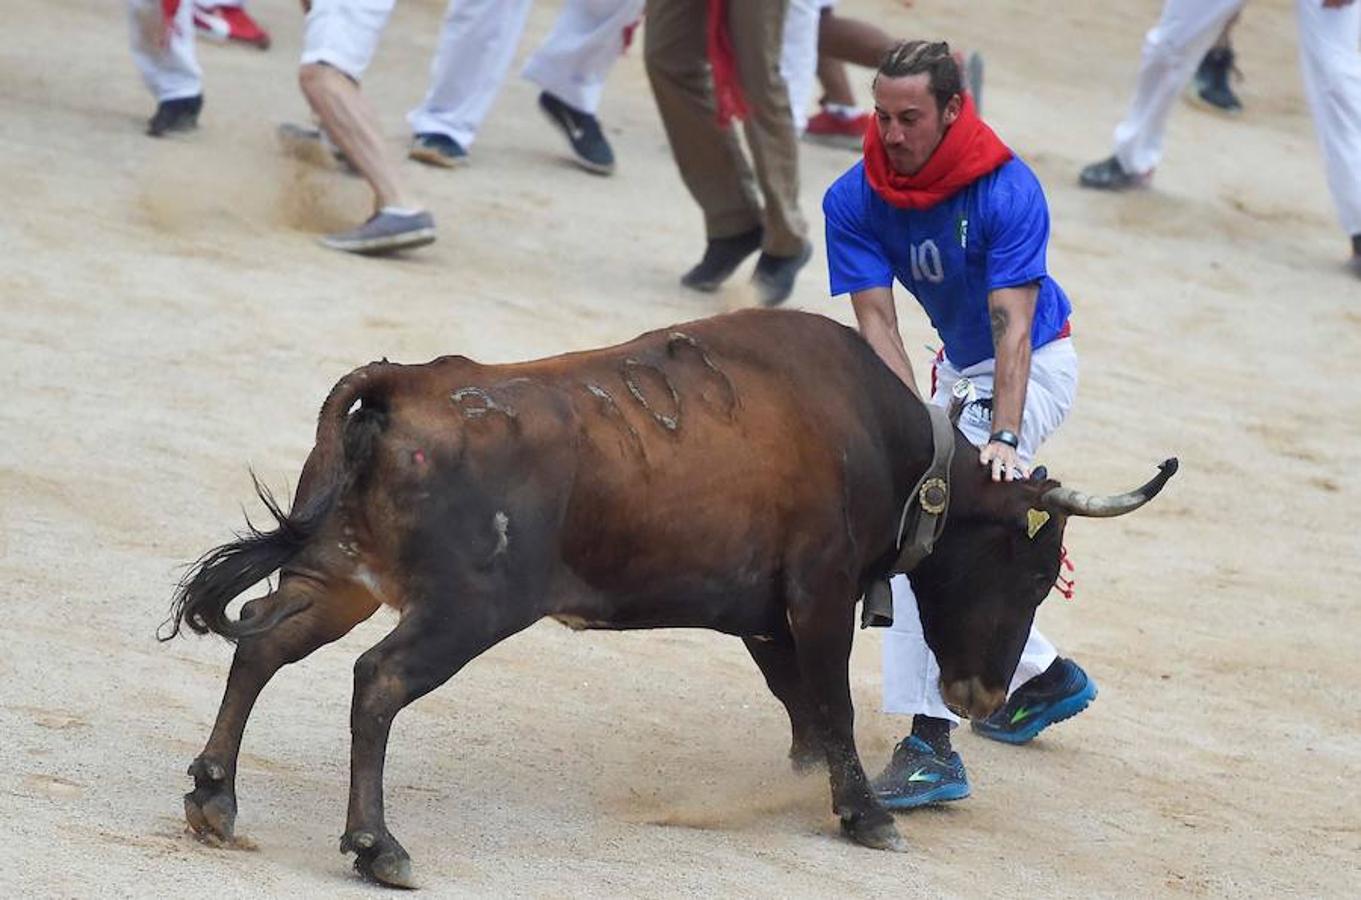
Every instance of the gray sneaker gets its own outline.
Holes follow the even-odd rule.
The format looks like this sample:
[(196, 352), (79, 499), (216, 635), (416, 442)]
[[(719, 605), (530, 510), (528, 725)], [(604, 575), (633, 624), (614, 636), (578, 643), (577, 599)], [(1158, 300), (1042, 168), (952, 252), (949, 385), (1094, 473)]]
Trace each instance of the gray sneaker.
[(427, 212), (400, 214), (380, 210), (363, 224), (351, 230), (324, 236), (319, 240), (323, 245), (333, 249), (364, 255), (378, 255), (421, 246), (434, 242), (436, 234), (432, 216)]
[(352, 175), (360, 174), (341, 150), (331, 142), (328, 136), (319, 128), (287, 122), (279, 125), (276, 132), (281, 147), (286, 155), (304, 162), (321, 167), (327, 167), (331, 162), (345, 173)]

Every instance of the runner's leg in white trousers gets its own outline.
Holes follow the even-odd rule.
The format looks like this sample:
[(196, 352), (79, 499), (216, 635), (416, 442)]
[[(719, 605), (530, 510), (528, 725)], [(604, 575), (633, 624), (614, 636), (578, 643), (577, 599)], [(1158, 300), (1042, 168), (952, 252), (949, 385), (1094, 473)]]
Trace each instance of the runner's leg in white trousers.
[(604, 83), (614, 65), (623, 53), (625, 29), (637, 22), (642, 14), (644, 0), (567, 0), (548, 36), (527, 62), (522, 72), (523, 76), (576, 110), (595, 115), (599, 109)]
[(1159, 21), (1146, 35), (1134, 95), (1128, 112), (1115, 131), (1115, 156), (1126, 173), (1141, 175), (1149, 174), (1160, 162), (1167, 119), (1180, 94), (1185, 88), (1202, 58), (1218, 37), (1229, 19), (1242, 7), (1244, 0), (1167, 0)]
[(188, 0), (181, 1), (169, 30), (164, 27), (160, 0), (129, 0), (128, 9), (133, 59), (146, 85), (158, 102), (194, 97), (202, 94), (202, 71), (196, 59), (194, 30), (192, 22), (192, 3)]
[(531, 0), (450, 0), (442, 26), (437, 51), (432, 63), (429, 87), (425, 99), (406, 117), (414, 134), (437, 133), (450, 137), (466, 149), (471, 146), (503, 82), (523, 32)]
[(815, 89), (818, 57), (818, 33), (822, 9), (827, 5), (823, 0), (790, 0), (786, 15), (780, 63), (780, 72), (786, 83), (796, 132), (801, 135), (805, 131)]
[[(885, 633), (882, 650), (884, 709), (889, 714), (924, 715), (958, 724), (959, 720), (945, 705), (939, 689), (939, 668), (936, 658), (925, 641), (914, 596), (907, 577), (899, 574), (892, 579), (895, 624)], [(1077, 357), (1071, 339), (1058, 339), (1033, 352), (1019, 450), (1021, 461), (1029, 467), (1043, 441), (1059, 427), (1071, 408), (1077, 389)], [(948, 407), (951, 389), (961, 376), (969, 378), (981, 400), (993, 396), (993, 359), (959, 372), (943, 360), (936, 365), (936, 385), (931, 402)], [(1058, 658), (1055, 647), (1033, 625), (1008, 693), (1044, 671)], [(982, 447), (991, 432), (991, 419), (981, 413), (981, 407), (967, 407), (957, 426), (972, 443)]]
[(1344, 229), (1351, 236), (1361, 235), (1361, 5), (1354, 3), (1340, 8), (1324, 8), (1319, 0), (1298, 0), (1301, 64), (1306, 95), (1314, 120), (1326, 167), (1327, 180)]

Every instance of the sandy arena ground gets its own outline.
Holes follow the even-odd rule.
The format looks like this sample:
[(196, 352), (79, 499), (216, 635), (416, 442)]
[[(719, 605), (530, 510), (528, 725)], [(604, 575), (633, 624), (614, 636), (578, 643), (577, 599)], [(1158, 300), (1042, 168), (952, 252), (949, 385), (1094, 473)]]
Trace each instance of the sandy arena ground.
[[(1155, 190), (1118, 198), (1079, 191), (1076, 169), (1107, 152), (1157, 0), (1092, 5), (1046, 0), (844, 2), (844, 12), (875, 18), (902, 35), (945, 36), (986, 52), (988, 117), (1046, 181), (1055, 221), (1050, 266), (1074, 299), (1084, 381), (1075, 413), (1043, 458), (1068, 483), (1099, 491), (1133, 487), (1166, 455), (1180, 455), (1183, 472), (1155, 505), (1125, 520), (1076, 522), (1068, 532), (1080, 593), (1042, 608), (1042, 626), (1100, 682), (1101, 698), (1087, 713), (1018, 750), (959, 733), (975, 796), (950, 808), (900, 817), (910, 854), (875, 854), (837, 838), (825, 781), (786, 773), (786, 720), (738, 641), (708, 633), (577, 634), (546, 622), (496, 648), (397, 719), (388, 762), (389, 818), (429, 896), (1356, 895), (1361, 889), (1361, 705), (1357, 688), (1361, 545), (1347, 510), (1361, 488), (1361, 289), (1341, 271), (1344, 252), (1299, 82), (1292, 3), (1254, 1), (1238, 34), (1246, 115), (1234, 122), (1179, 108)], [(182, 833), (183, 771), (209, 732), (231, 651), (218, 639), (153, 640), (181, 567), (262, 510), (251, 500), (248, 466), (279, 489), (295, 482), (322, 398), (340, 374), (378, 356), (413, 362), (451, 351), (499, 362), (600, 345), (751, 302), (740, 285), (712, 297), (685, 292), (675, 281), (701, 250), (701, 223), (672, 166), (636, 48), (618, 66), (602, 112), (621, 164), (608, 180), (574, 170), (534, 106), (535, 88), (511, 77), (464, 171), (403, 170), (439, 218), (440, 243), (398, 261), (349, 258), (316, 247), (315, 235), (366, 215), (367, 191), (348, 176), (280, 158), (272, 128), (304, 112), (294, 76), (302, 23), (292, 0), (254, 0), (276, 40), (270, 52), (200, 45), (209, 85), (202, 131), (157, 143), (139, 132), (151, 106), (129, 62), (121, 4), (114, 0), (7, 0), (0, 88), (0, 780), (0, 828), (10, 861), (0, 869), (0, 896), (374, 896), (336, 852), (347, 792), (351, 661), (393, 624), (388, 612), (275, 679), (255, 711), (240, 771), (241, 829), (258, 851), (212, 850)], [(367, 82), (395, 151), (406, 137), (402, 114), (422, 92), (443, 2), (402, 0)], [(865, 766), (878, 770), (904, 725), (879, 713), (879, 635), (861, 633), (852, 666)], [(804, 151), (804, 206), (820, 236), (819, 195), (853, 155), (811, 146)], [(822, 242), (791, 304), (849, 321), (847, 303), (827, 299)], [(902, 305), (909, 349), (932, 340), (923, 317)], [(535, 9), (523, 53), (549, 28), (557, 3)]]

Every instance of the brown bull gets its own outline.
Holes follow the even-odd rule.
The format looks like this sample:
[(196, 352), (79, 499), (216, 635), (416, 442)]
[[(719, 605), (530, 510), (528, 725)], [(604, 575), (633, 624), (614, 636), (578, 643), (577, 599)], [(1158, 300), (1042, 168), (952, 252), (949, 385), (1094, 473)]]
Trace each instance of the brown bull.
[[(410, 858), (385, 825), (381, 775), (393, 716), (498, 642), (548, 615), (575, 628), (705, 627), (741, 637), (792, 722), (794, 762), (827, 761), (835, 809), (848, 836), (869, 847), (898, 849), (902, 837), (870, 789), (855, 747), (848, 667), (858, 596), (893, 565), (899, 511), (932, 456), (928, 413), (854, 332), (823, 317), (793, 312), (748, 311), (650, 333), (622, 346), (528, 363), (490, 366), (453, 356), (416, 366), (373, 363), (341, 379), (321, 409), (316, 442), (287, 515), (266, 499), (279, 524), (209, 552), (184, 581), (176, 597), (172, 624), (235, 639), (237, 647), (217, 721), (203, 752), (189, 768), (196, 787), (184, 797), (188, 821), (199, 833), (231, 838), (236, 814), (235, 779), (241, 736), (255, 699), (276, 670), (341, 637), (385, 602), (402, 613), (393, 631), (359, 658), (353, 671), (351, 796), (341, 850), (355, 852), (357, 869), (389, 885), (411, 884)], [(963, 437), (958, 438), (949, 519), (933, 553), (911, 573), (927, 640), (939, 658), (945, 695), (975, 717), (1001, 705), (1036, 608), (1055, 581), (1067, 514), (1115, 515), (1147, 502), (1170, 476), (1172, 465), (1138, 492), (1094, 499), (1044, 481), (992, 484)], [(225, 613), (234, 597), (278, 570), (278, 590), (244, 605), (238, 621)], [(1035, 531), (1033, 510), (1051, 514)]]

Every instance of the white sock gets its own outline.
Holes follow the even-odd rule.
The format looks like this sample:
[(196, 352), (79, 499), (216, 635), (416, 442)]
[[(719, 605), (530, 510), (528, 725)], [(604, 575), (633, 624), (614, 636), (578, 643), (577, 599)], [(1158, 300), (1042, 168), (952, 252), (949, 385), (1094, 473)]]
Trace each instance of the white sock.
[(823, 104), (823, 110), (842, 119), (853, 119), (858, 117), (863, 114), (861, 110), (858, 106), (852, 105), (846, 105), (828, 102)]

